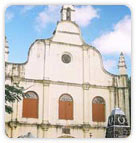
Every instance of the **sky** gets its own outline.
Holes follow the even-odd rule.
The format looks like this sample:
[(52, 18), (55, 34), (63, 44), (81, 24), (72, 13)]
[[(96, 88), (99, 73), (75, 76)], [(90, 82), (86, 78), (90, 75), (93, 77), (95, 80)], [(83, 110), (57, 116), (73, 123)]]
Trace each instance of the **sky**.
[[(127, 71), (130, 77), (131, 73), (131, 12), (129, 8), (125, 6), (121, 5), (89, 5), (79, 6), (75, 5), (75, 11), (76, 9), (75, 18), (76, 22), (79, 26), (81, 30), (82, 36), (86, 43), (95, 47), (101, 52), (104, 66), (106, 70), (114, 74), (118, 74), (118, 66), (117, 68), (119, 57), (121, 52), (123, 52), (125, 57), (127, 67)], [(27, 60), (28, 52), (29, 48), (33, 42), (37, 39), (42, 39), (51, 38), (52, 34), (56, 27), (57, 22), (60, 21), (60, 15), (61, 5), (52, 5), (46, 6), (38, 5), (40, 6), (32, 5), (23, 5), (19, 6), (11, 6), (6, 9), (5, 14), (5, 34), (7, 38), (9, 45), (9, 62), (19, 63), (23, 63)]]

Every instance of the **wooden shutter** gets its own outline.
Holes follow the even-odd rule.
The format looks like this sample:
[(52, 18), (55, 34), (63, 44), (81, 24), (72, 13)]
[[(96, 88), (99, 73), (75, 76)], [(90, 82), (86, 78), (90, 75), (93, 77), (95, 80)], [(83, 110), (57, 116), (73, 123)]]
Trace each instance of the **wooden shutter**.
[(66, 118), (66, 114), (65, 109), (66, 111), (65, 107), (66, 109), (65, 105), (65, 102), (63, 101), (59, 101), (59, 119), (65, 119)]
[(93, 99), (92, 106), (92, 120), (95, 122), (105, 122), (105, 102), (103, 98), (101, 97), (96, 97)]
[(66, 119), (69, 120), (73, 120), (73, 102), (69, 101), (67, 101), (66, 104), (66, 111), (65, 109), (66, 115)]
[(103, 104), (93, 104), (93, 121), (100, 122), (104, 122), (105, 120), (105, 105)]
[(62, 97), (59, 101), (59, 119), (72, 120), (73, 120), (73, 102), (71, 97), (70, 96), (68, 100), (68, 96), (69, 95), (64, 95), (67, 96), (67, 97)]
[(26, 93), (31, 96), (27, 98), (27, 97), (23, 99), (23, 107), (22, 116), (26, 118), (38, 118), (38, 99), (36, 95), (33, 95), (35, 94), (31, 92), (29, 93), (30, 92)]

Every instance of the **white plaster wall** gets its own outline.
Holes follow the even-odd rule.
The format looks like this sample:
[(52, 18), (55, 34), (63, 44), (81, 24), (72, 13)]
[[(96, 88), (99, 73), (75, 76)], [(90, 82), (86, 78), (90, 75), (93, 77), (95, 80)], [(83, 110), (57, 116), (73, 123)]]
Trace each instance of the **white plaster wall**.
[[(51, 44), (50, 47), (50, 75), (49, 79), (55, 81), (61, 81), (73, 83), (82, 83), (83, 77), (82, 73), (83, 69), (82, 62), (83, 62), (82, 57), (82, 49), (79, 47), (71, 46), (67, 45), (55, 44)], [(71, 62), (67, 64), (62, 62), (62, 55), (66, 53), (70, 53), (71, 57)]]
[(28, 61), (25, 66), (25, 78), (32, 79), (43, 79), (44, 65), (44, 60), (45, 46), (43, 41), (36, 41), (32, 46), (30, 49), (28, 60)]
[[(76, 24), (74, 24), (70, 21), (63, 21), (59, 22), (57, 26), (56, 31), (62, 31), (69, 32), (76, 33), (80, 34), (80, 30)], [(69, 40), (71, 40), (70, 38)]]
[(66, 33), (56, 32), (56, 34), (53, 39), (53, 41), (65, 43), (70, 44), (75, 44), (82, 45), (82, 43), (78, 34), (77, 36), (76, 34), (74, 35)]
[(103, 128), (93, 128), (95, 129), (91, 129), (90, 131), (92, 134), (92, 138), (105, 138), (105, 134), (106, 130)]
[(23, 124), (25, 125), (18, 125), (17, 128), (14, 129), (12, 135), (13, 133), (14, 138), (16, 138), (20, 136), (23, 136), (28, 134), (28, 132), (32, 132), (30, 133), (35, 137), (37, 137), (37, 126), (35, 125), (27, 125)]
[(88, 52), (89, 58), (90, 59), (89, 62), (90, 68), (89, 81), (90, 83), (96, 85), (108, 86), (110, 85), (111, 87), (112, 83), (112, 76), (102, 69), (103, 63), (101, 60), (100, 55), (94, 50), (90, 48)]
[(76, 138), (90, 138), (90, 133), (92, 134), (91, 138), (104, 138), (105, 136), (105, 131), (107, 131), (103, 128), (93, 128), (86, 132), (83, 131), (83, 129), (71, 128), (70, 130), (70, 134), (66, 134), (62, 133), (62, 128), (56, 128), (52, 127), (47, 129), (49, 130), (44, 130), (39, 126), (37, 129), (37, 125), (29, 125), (21, 124), (23, 125), (18, 125), (16, 129), (15, 127), (11, 132), (11, 128), (7, 128), (7, 133), (9, 137), (11, 137), (11, 133), (14, 138), (16, 138), (20, 136), (24, 136), (25, 135), (29, 133), (27, 132), (31, 132), (31, 133), (34, 137), (41, 138), (62, 138), (64, 136), (70, 136)]
[(74, 24), (71, 22), (63, 21), (59, 23), (58, 24), (55, 35), (53, 36), (52, 41), (61, 42), (71, 44), (82, 45), (83, 43), (82, 39), (81, 38), (79, 28)]
[(64, 136), (70, 136), (76, 138), (83, 138), (84, 137), (83, 130), (79, 129), (72, 129), (70, 130), (70, 134), (63, 134), (62, 132), (62, 128), (57, 128), (59, 129), (53, 128), (49, 128), (49, 129), (47, 133), (47, 138), (60, 138)]

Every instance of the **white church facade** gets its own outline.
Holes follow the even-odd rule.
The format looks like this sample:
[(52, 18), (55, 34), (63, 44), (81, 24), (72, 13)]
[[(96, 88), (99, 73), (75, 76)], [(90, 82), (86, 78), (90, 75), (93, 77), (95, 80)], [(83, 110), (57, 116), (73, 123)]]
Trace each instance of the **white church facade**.
[(12, 104), (13, 110), (12, 114), (6, 114), (5, 121), (6, 134), (10, 137), (18, 138), (19, 137), (31, 133), (34, 137), (41, 138), (59, 138), (63, 137), (80, 138), (104, 138), (105, 136), (106, 129), (108, 118), (112, 110), (116, 107), (118, 107), (122, 109), (126, 115), (129, 122), (129, 95), (127, 83), (127, 74), (125, 60), (123, 53), (121, 53), (118, 66), (119, 70), (119, 74), (117, 76), (106, 71), (103, 66), (102, 57), (99, 51), (95, 48), (85, 43), (82, 38), (80, 30), (74, 19), (74, 14), (75, 10), (73, 6), (69, 5), (64, 5), (61, 10), (61, 19), (57, 24), (56, 30), (54, 32), (52, 37), (48, 39), (39, 39), (34, 42), (29, 49), (27, 61), (23, 63), (16, 64), (8, 62), (8, 47), (7, 42), (5, 48), (5, 56), (6, 60), (5, 67), (5, 80), (6, 84), (12, 85), (17, 83), (20, 87), (24, 87), (25, 91), (24, 92), (30, 96)]

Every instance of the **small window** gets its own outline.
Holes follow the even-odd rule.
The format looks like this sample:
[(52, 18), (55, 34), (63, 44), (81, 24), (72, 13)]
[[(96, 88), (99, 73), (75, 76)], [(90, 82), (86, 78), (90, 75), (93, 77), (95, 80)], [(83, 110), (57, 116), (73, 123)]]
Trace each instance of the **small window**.
[(36, 93), (32, 91), (30, 91), (26, 93), (26, 95), (23, 100), (23, 111), (22, 116), (26, 118), (38, 118), (38, 97)]
[(71, 58), (70, 55), (66, 54), (63, 54), (62, 57), (62, 61), (67, 64), (71, 62)]
[(105, 102), (103, 98), (101, 97), (95, 97), (92, 102), (92, 120), (95, 122), (105, 122)]

